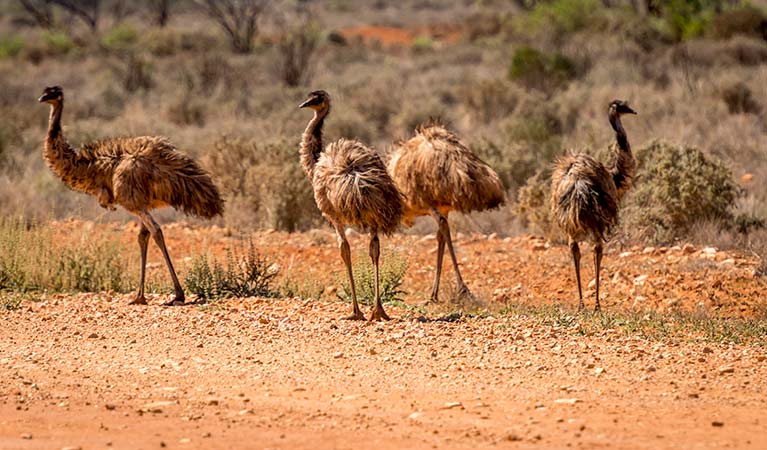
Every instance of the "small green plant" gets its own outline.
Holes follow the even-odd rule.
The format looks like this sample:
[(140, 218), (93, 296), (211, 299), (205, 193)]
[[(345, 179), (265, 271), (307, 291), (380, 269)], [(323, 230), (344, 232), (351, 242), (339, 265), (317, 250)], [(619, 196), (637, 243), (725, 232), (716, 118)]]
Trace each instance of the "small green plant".
[(24, 42), (22, 38), (18, 36), (6, 36), (4, 37), (0, 37), (0, 59), (3, 59), (13, 57), (19, 54), (19, 53), (24, 47)]
[[(385, 251), (379, 259), (379, 292), (382, 303), (388, 303), (402, 301), (401, 296), (405, 294), (401, 287), (408, 265), (408, 261), (395, 251)], [(374, 305), (374, 287), (375, 281), (372, 263), (367, 255), (359, 254), (353, 267), (353, 273), (358, 301), (363, 304)], [(348, 277), (344, 276), (339, 283), (342, 287), (337, 296), (344, 301), (351, 302), (352, 298)]]
[(545, 30), (548, 34), (552, 32), (558, 35), (562, 35), (575, 32), (590, 27), (594, 28), (603, 23), (603, 6), (598, 0), (555, 0), (537, 2), (535, 7), (524, 20), (523, 27), (535, 31)]
[(557, 53), (549, 54), (535, 48), (523, 46), (517, 49), (513, 55), (509, 71), (509, 78), (529, 88), (537, 89), (546, 92), (559, 88), (565, 85), (577, 75), (576, 67), (572, 60), (561, 54)]
[(132, 48), (139, 41), (139, 33), (134, 27), (128, 24), (122, 24), (117, 26), (104, 35), (101, 41), (103, 47), (110, 50), (124, 50)]
[(13, 292), (5, 292), (0, 289), (0, 311), (12, 311), (20, 309), (22, 304), (23, 299), (23, 295)]
[(50, 55), (61, 55), (66, 54), (76, 48), (76, 44), (68, 34), (61, 32), (47, 31), (41, 35)]
[(542, 235), (551, 240), (555, 240), (559, 235), (556, 224), (554, 223), (550, 207), (551, 173), (550, 169), (542, 169), (533, 176), (529, 178), (524, 186), (519, 189), (517, 201), (514, 207), (516, 215), (523, 221), (524, 226), (534, 232)]
[(420, 53), (429, 51), (434, 48), (434, 40), (427, 36), (418, 36), (412, 41), (411, 47), (415, 53)]
[(214, 258), (210, 260), (205, 254), (195, 256), (185, 279), (186, 286), (190, 293), (197, 295), (199, 299), (205, 301), (235, 297), (273, 297), (278, 294), (273, 288), (274, 279), (278, 274), (269, 260), (261, 256), (256, 252), (253, 242), (249, 241), (248, 247), (243, 251), (235, 247), (227, 249), (225, 263), (222, 264)]

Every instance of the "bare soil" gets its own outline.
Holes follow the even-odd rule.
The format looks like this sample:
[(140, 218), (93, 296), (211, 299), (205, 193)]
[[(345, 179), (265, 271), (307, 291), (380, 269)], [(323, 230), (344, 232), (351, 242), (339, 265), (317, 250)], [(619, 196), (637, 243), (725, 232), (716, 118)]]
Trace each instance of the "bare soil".
[[(451, 322), (434, 320), (462, 304), (428, 308), (424, 316), (409, 307), (389, 307), (391, 322), (370, 324), (338, 320), (350, 309), (331, 294), (342, 268), (332, 233), (322, 230), (299, 234), (261, 232), (251, 236), (258, 248), (275, 259), (283, 274), (317, 280), (328, 292), (321, 300), (236, 298), (212, 306), (160, 307), (167, 295), (153, 295), (147, 307), (128, 306), (129, 294), (42, 295), (39, 301), (26, 301), (20, 310), (0, 312), (0, 449), (311, 448), (324, 449), (479, 448), (767, 448), (767, 354), (761, 346), (703, 343), (682, 339), (654, 340), (610, 331), (577, 336), (566, 326), (547, 324), (528, 316), (494, 314)], [(748, 255), (688, 247), (683, 248), (609, 249), (604, 260), (604, 308), (699, 311), (728, 317), (747, 318), (764, 314), (765, 282), (752, 274), (757, 261)], [(460, 236), (456, 240), (464, 276), (484, 308), (498, 311), (503, 304), (575, 304), (575, 286), (568, 251), (532, 237), (502, 239), (492, 236)], [(420, 304), (427, 298), (434, 264), (434, 237), (398, 236), (384, 240), (384, 248), (403, 254), (410, 264), (405, 284), (408, 305)], [(219, 254), (238, 237), (221, 228), (198, 228), (177, 224), (164, 227), (171, 254), (180, 264), (191, 253), (205, 248)], [(134, 226), (98, 225), (100, 232), (114, 234), (136, 248)], [(149, 250), (153, 271), (164, 271), (155, 248)], [(65, 221), (61, 230), (80, 230), (94, 225)], [(367, 240), (352, 233), (352, 247), (365, 251)], [(588, 258), (583, 258), (586, 284), (592, 274)], [(445, 279), (453, 276), (447, 265)]]

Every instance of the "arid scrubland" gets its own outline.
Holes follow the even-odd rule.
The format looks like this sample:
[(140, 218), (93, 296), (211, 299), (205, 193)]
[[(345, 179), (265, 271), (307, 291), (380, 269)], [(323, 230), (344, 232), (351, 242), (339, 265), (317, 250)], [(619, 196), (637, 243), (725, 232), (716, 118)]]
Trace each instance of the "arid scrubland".
[[(385, 154), (393, 141), (409, 137), (417, 124), (432, 116), (442, 117), (501, 174), (511, 200), (502, 210), (455, 220), (458, 230), (517, 234), (524, 231), (554, 235), (549, 227), (545, 187), (551, 163), (568, 149), (585, 150), (606, 159), (612, 135), (605, 117), (605, 106), (614, 98), (628, 100), (640, 113), (627, 129), (640, 162), (636, 191), (628, 195), (618, 242), (714, 241), (723, 246), (749, 246), (767, 214), (767, 193), (761, 188), (767, 173), (765, 119), (767, 72), (764, 3), (651, 1), (659, 8), (645, 13), (622, 1), (564, 0), (529, 2), (352, 2), (346, 1), (272, 2), (258, 14), (251, 52), (237, 51), (202, 2), (171, 1), (166, 26), (155, 25), (154, 4), (102, 1), (96, 30), (61, 8), (49, 5), (53, 24), (46, 30), (18, 2), (7, 0), (1, 3), (0, 65), (0, 199), (3, 215), (42, 220), (72, 216), (104, 221), (127, 220), (126, 213), (106, 213), (89, 197), (71, 193), (46, 169), (40, 153), (48, 111), (34, 100), (43, 86), (62, 85), (68, 92), (65, 131), (72, 144), (107, 136), (153, 134), (167, 135), (179, 148), (202, 161), (224, 189), (229, 205), (219, 224), (240, 229), (267, 228), (302, 230), (323, 225), (298, 164), (298, 141), (306, 120), (295, 108), (308, 91), (319, 87), (335, 94), (334, 119), (327, 124), (327, 137), (356, 136)], [(426, 220), (413, 230), (429, 230), (432, 225)], [(182, 217), (168, 210), (165, 221)]]

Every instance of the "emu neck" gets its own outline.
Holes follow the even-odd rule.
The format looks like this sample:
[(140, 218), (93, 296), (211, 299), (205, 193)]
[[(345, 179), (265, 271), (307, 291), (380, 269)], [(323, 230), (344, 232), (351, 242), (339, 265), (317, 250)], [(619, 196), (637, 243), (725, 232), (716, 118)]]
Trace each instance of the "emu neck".
[(63, 179), (74, 170), (75, 160), (75, 153), (67, 143), (63, 135), (61, 120), (63, 108), (63, 100), (51, 106), (48, 130), (44, 145), (43, 156), (51, 170), (58, 176)]
[(611, 112), (609, 116), (610, 122), (616, 136), (617, 146), (614, 162), (610, 170), (616, 187), (619, 199), (631, 188), (636, 169), (636, 162), (633, 156), (629, 142), (621, 121), (619, 115)]
[(301, 164), (308, 177), (312, 180), (314, 168), (323, 150), (322, 131), (325, 119), (329, 113), (329, 107), (319, 111), (315, 111), (314, 117), (312, 118), (302, 136), (300, 152)]

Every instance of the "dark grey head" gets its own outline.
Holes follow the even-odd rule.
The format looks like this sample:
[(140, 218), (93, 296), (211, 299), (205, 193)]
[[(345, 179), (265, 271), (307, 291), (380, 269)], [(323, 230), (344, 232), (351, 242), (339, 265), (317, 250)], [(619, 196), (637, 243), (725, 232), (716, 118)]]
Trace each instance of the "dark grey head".
[(620, 115), (625, 114), (638, 114), (632, 109), (631, 109), (626, 101), (618, 100), (613, 100), (609, 106), (609, 112), (612, 114), (616, 114)]
[(38, 100), (40, 102), (44, 102), (52, 104), (60, 102), (63, 100), (63, 89), (59, 86), (54, 86), (52, 87), (46, 87), (41, 95)]
[(299, 105), (299, 108), (303, 108), (307, 107), (312, 109), (316, 111), (327, 107), (330, 103), (330, 95), (326, 91), (322, 90), (318, 90), (310, 93), (305, 101)]

